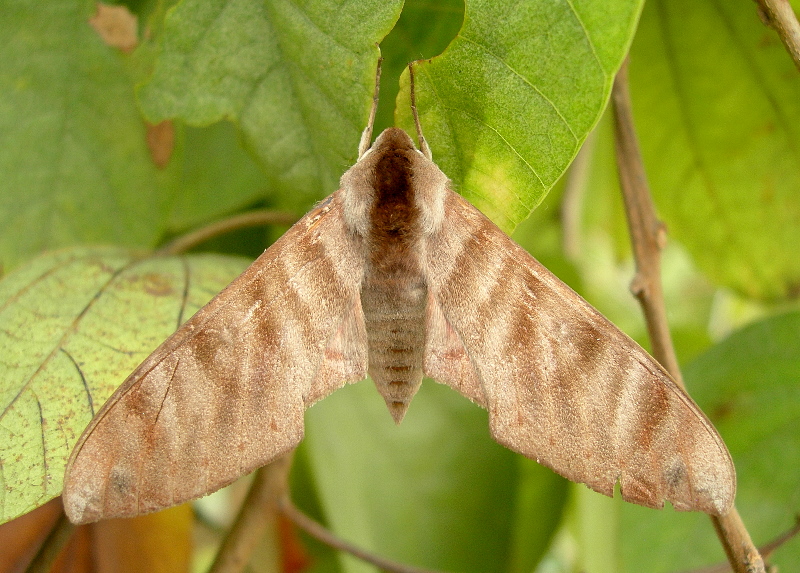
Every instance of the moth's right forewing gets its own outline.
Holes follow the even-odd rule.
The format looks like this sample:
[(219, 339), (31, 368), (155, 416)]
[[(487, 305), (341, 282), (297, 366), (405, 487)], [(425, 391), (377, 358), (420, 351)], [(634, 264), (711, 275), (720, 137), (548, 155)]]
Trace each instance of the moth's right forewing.
[(347, 382), (366, 376), (366, 350), (363, 338), (363, 319), (358, 302), (363, 260), (360, 247), (346, 230), (342, 214), (341, 193), (337, 192), (293, 227), (238, 278), (178, 330), (135, 370), (104, 406), (81, 437), (67, 465), (63, 498), (67, 515), (75, 524), (145, 513), (203, 496), (266, 464), (297, 445), (303, 435), (304, 407)]
[(625, 500), (660, 508), (667, 499), (679, 509), (695, 509), (717, 514), (726, 512), (732, 503), (735, 490), (735, 475), (729, 453), (711, 423), (654, 359), (553, 275), (461, 197), (451, 193), (447, 197), (445, 224), (429, 245), (429, 276), (432, 305), (438, 305), (444, 325), (438, 355), (448, 352), (460, 359), (449, 363), (427, 352), (428, 374), (462, 391), (463, 379), (469, 380), (467, 396), (479, 386), (483, 395), (472, 399), (487, 406), (493, 438), (508, 447), (542, 463), (568, 478), (611, 496), (618, 481)]

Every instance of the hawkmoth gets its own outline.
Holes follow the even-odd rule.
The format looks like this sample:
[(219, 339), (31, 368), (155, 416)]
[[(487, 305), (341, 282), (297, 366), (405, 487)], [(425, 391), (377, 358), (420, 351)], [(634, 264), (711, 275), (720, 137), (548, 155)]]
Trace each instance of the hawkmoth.
[(400, 128), (387, 128), (371, 146), (372, 118), (361, 140), (358, 160), (341, 178), (340, 187), (298, 222), (244, 272), (159, 347), (121, 385), (82, 434), (67, 465), (63, 498), (67, 515), (75, 524), (151, 512), (208, 494), (296, 447), (302, 438), (304, 409), (345, 384), (371, 377), (395, 421), (400, 423), (425, 375), (447, 385), (488, 410), (491, 434), (498, 442), (604, 494), (611, 495), (617, 482), (625, 500), (655, 508), (668, 500), (678, 509), (723, 514), (732, 506), (736, 478), (729, 453), (709, 420), (654, 359), (513, 241), (456, 192), (431, 157), (412, 104), (421, 148)]

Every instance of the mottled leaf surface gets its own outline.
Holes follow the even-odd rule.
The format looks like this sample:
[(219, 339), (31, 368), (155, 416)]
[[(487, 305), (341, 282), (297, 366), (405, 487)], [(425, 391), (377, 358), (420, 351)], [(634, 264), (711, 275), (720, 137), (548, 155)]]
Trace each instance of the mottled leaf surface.
[(0, 519), (6, 521), (35, 508), (60, 493), (65, 463), (78, 436), (115, 387), (163, 340), (245, 268), (243, 259), (210, 255), (138, 259), (128, 250), (76, 248), (43, 255), (0, 281), (0, 460)]
[(206, 125), (226, 118), (238, 124), (249, 148), (266, 168), (271, 186), (289, 201), (308, 206), (309, 202), (335, 190), (342, 172), (355, 161), (360, 134), (366, 124), (371, 102), (378, 51), (376, 45), (389, 31), (399, 15), (402, 3), (395, 0), (296, 3), (283, 0), (188, 0), (171, 9), (165, 23), (162, 46), (152, 79), (138, 92), (142, 106), (151, 121), (177, 117), (193, 125)]

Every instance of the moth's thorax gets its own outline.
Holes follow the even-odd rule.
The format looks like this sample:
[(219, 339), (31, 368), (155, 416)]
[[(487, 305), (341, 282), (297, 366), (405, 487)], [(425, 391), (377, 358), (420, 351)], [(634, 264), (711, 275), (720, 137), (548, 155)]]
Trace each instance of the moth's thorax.
[(404, 222), (403, 231), (418, 236), (429, 236), (441, 227), (444, 217), (444, 201), (448, 180), (444, 174), (434, 163), (415, 148), (411, 139), (402, 129), (388, 128), (380, 135), (369, 150), (341, 177), (341, 188), (344, 193), (344, 214), (347, 225), (351, 231), (365, 238), (369, 237), (375, 226), (379, 226), (378, 232), (399, 231), (398, 225)]
[(411, 399), (421, 383), (425, 340), (425, 323), (428, 292), (425, 264), (428, 240), (441, 226), (444, 213), (444, 201), (447, 179), (435, 164), (415, 149), (410, 137), (402, 130), (391, 128), (383, 132), (362, 159), (342, 177), (346, 221), (351, 231), (363, 238), (365, 264), (361, 293), (361, 299), (367, 333), (369, 372), (396, 420), (401, 420)]

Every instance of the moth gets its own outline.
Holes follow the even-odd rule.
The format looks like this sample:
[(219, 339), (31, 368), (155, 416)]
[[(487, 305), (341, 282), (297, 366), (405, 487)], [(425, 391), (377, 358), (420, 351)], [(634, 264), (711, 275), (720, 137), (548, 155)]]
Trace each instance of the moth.
[(708, 419), (656, 361), (453, 190), (447, 176), (435, 165), (412, 104), (421, 149), (402, 129), (387, 128), (370, 147), (374, 112), (360, 142), (358, 162), (342, 175), (339, 189), (308, 213), (235, 280), (152, 353), (109, 399), (77, 442), (66, 468), (63, 502), (70, 521), (82, 523), (155, 511), (211, 493), (296, 447), (303, 437), (305, 408), (341, 387), (370, 375), (396, 423), (400, 423), (425, 375), (445, 384), (488, 410), (491, 435), (501, 444), (609, 497), (618, 483), (624, 500), (660, 508), (666, 499), (678, 509), (723, 514), (732, 506), (736, 478), (728, 450)]

